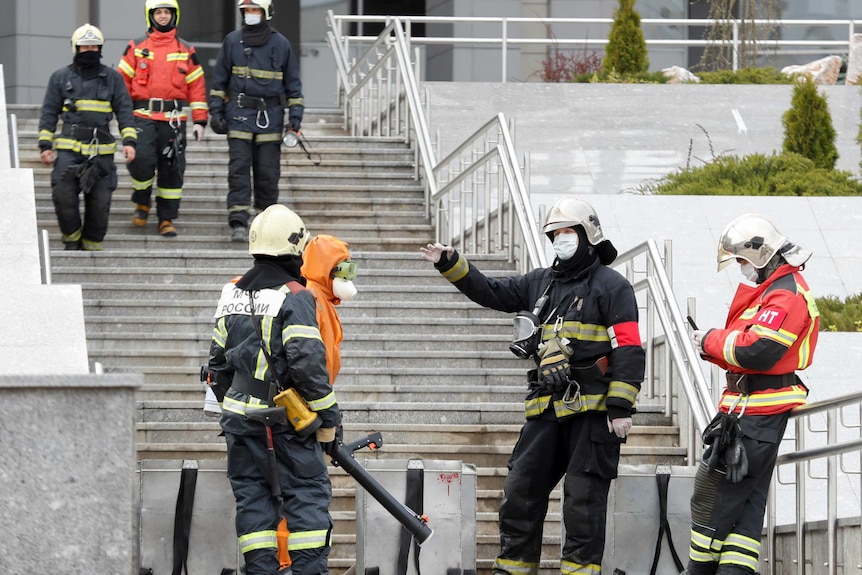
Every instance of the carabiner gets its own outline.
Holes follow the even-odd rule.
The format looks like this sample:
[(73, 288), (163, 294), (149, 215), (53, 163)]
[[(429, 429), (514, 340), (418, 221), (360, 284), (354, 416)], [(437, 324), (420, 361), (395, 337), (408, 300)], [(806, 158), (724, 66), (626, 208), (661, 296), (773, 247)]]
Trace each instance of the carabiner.
[[(258, 110), (256, 117), (256, 124), (258, 128), (263, 129), (267, 129), (270, 125), (270, 121), (267, 110)], [(265, 120), (265, 124), (263, 126), (260, 122), (261, 114), (262, 114)]]
[(559, 334), (562, 330), (564, 321), (564, 317), (562, 316), (557, 316), (553, 328), (554, 334)]
[(92, 138), (89, 144), (91, 151), (87, 159), (91, 159), (97, 156), (99, 151), (99, 141), (97, 133), (97, 128), (93, 127), (93, 133)]
[(181, 125), (180, 117), (180, 111), (175, 108), (170, 111), (169, 116), (168, 123), (171, 128), (176, 132), (177, 132)]
[[(580, 386), (577, 382), (570, 380), (562, 399), (562, 403), (570, 409), (574, 411), (580, 411), (583, 407), (581, 395)], [(574, 387), (574, 394), (572, 392)]]

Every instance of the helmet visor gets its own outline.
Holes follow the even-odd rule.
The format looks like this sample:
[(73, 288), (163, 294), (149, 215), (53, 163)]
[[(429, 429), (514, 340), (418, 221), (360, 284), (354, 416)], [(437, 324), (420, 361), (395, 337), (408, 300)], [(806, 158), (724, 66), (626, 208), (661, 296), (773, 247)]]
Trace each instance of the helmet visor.
[(341, 279), (347, 281), (352, 281), (356, 278), (357, 264), (350, 260), (345, 260), (339, 263), (331, 270), (331, 277)]

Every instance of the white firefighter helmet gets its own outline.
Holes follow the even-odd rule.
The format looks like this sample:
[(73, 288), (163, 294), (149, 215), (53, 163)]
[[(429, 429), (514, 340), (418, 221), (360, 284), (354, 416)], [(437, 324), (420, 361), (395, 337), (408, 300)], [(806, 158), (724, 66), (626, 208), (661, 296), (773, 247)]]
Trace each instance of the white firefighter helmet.
[(147, 27), (152, 27), (156, 24), (152, 18), (152, 12), (158, 8), (167, 8), (173, 11), (174, 16), (170, 26), (175, 27), (178, 25), (180, 16), (180, 10), (177, 0), (146, 0), (145, 7), (145, 12)]
[(78, 46), (104, 46), (104, 36), (100, 29), (88, 23), (75, 30), (71, 37), (71, 44), (73, 53), (77, 53), (78, 49)]
[(272, 0), (238, 0), (238, 7), (241, 11), (245, 8), (258, 8), (262, 9), (266, 20), (271, 20), (274, 13), (274, 10), (272, 6)]
[(249, 229), (249, 255), (258, 255), (279, 256), (286, 255), (301, 255), (311, 237), (301, 218), (294, 212), (282, 204), (275, 204), (268, 207), (254, 218)]
[(604, 240), (598, 216), (591, 205), (583, 201), (571, 198), (564, 198), (556, 202), (546, 216), (542, 232), (553, 240), (553, 231), (560, 229), (579, 225), (583, 226), (589, 243), (595, 246)]
[(786, 236), (779, 232), (769, 220), (757, 214), (743, 214), (730, 222), (721, 235), (718, 246), (717, 262), (719, 271), (723, 269), (738, 258), (745, 260), (752, 264), (755, 268), (760, 269), (767, 265), (778, 252), (790, 265), (801, 266), (812, 256), (811, 251), (789, 241)]

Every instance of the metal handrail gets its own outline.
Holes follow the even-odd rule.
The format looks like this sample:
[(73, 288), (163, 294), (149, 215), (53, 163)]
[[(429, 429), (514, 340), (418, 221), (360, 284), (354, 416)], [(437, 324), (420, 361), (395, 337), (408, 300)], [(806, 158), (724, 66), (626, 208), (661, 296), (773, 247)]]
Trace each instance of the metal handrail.
[[(410, 40), (399, 17), (385, 17), (385, 28), (351, 65), (347, 60), (348, 50), (346, 37), (341, 35), (340, 19), (329, 10), (326, 19), (330, 29), (326, 37), (336, 59), (340, 99), (345, 115), (345, 126), (353, 135), (403, 137), (406, 142), (415, 148), (424, 185), (426, 215), (435, 219), (437, 241), (463, 244), (468, 235), (476, 248), (480, 234), (484, 234), (484, 252), (497, 253), (507, 250), (510, 258), (526, 269), (547, 265), (546, 256), (539, 246), (538, 226), (531, 211), (526, 184), (515, 157), (513, 140), (503, 114), (499, 114), (442, 161), (436, 161), (412, 60)], [(465, 195), (456, 189), (458, 185), (480, 185), (479, 179), (502, 173), (503, 185), (494, 210), (488, 196), (480, 203), (474, 194), (472, 206), (460, 201)], [(456, 209), (464, 225), (459, 229), (453, 227), (457, 219), (448, 217)], [(518, 260), (515, 249), (518, 239), (524, 244), (523, 256)], [(486, 136), (489, 131), (497, 131), (492, 145)], [(480, 156), (474, 152), (477, 146), (485, 147)], [(495, 242), (490, 237), (492, 228), (496, 229)], [(474, 157), (466, 160), (461, 156), (464, 152)], [(483, 222), (476, 216), (484, 212)], [(445, 175), (450, 179), (444, 183), (441, 178)], [(432, 213), (432, 204), (438, 208)]]
[[(732, 47), (732, 68), (737, 71), (739, 63), (738, 58), (741, 46), (748, 45), (778, 49), (784, 46), (814, 47), (818, 48), (839, 47), (848, 52), (857, 26), (862, 26), (862, 20), (827, 20), (809, 19), (805, 20), (761, 19), (679, 19), (643, 18), (639, 21), (645, 31), (666, 26), (702, 27), (731, 25), (731, 38), (725, 41), (693, 38), (673, 39), (651, 38), (645, 33), (646, 47), (659, 46), (701, 47), (719, 44), (726, 44)], [(613, 18), (564, 18), (401, 16), (409, 36), (412, 23), (435, 24), (499, 24), (500, 30), (497, 36), (480, 38), (468, 37), (410, 37), (413, 45), (490, 45), (499, 46), (501, 51), (501, 82), (507, 82), (508, 52), (513, 47), (535, 45), (548, 46), (605, 46), (609, 40), (605, 37), (559, 37), (549, 33), (549, 38), (528, 38), (512, 36), (509, 32), (513, 24), (534, 24), (549, 27), (562, 24), (611, 25)], [(804, 40), (746, 39), (741, 37), (740, 27), (755, 26), (782, 27), (813, 26), (829, 27), (843, 26), (848, 28), (847, 40)], [(382, 22), (386, 17), (376, 16), (341, 15), (337, 17), (339, 24), (347, 23)], [(347, 36), (348, 41), (367, 41), (369, 36)]]
[[(790, 412), (790, 417), (795, 420), (795, 451), (779, 455), (776, 462), (776, 471), (770, 491), (766, 520), (767, 548), (769, 575), (794, 572), (798, 575), (806, 573), (806, 549), (811, 548), (806, 543), (806, 479), (810, 474), (805, 467), (814, 459), (827, 458), (827, 560), (824, 571), (817, 569), (818, 573), (837, 575), (839, 566), (836, 528), (837, 526), (838, 458), (841, 454), (862, 451), (862, 437), (842, 442), (838, 442), (838, 429), (842, 426), (837, 416), (844, 407), (856, 406), (862, 415), (862, 391), (800, 406)], [(781, 483), (778, 468), (784, 465), (793, 465), (795, 472), (795, 530), (796, 556), (792, 565), (778, 568), (775, 551), (777, 536), (777, 512), (776, 495), (777, 485)], [(826, 446), (806, 447), (806, 424), (810, 415), (826, 413)]]

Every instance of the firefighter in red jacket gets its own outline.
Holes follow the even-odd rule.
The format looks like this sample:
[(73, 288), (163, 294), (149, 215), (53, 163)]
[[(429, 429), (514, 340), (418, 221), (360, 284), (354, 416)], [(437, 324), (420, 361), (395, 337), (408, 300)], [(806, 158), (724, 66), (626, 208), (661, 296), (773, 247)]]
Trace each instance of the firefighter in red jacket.
[(180, 14), (178, 0), (146, 0), (145, 11), (148, 28), (146, 36), (130, 41), (118, 66), (133, 101), (135, 120), (138, 133), (138, 153), (136, 159), (128, 165), (133, 191), (131, 199), (135, 206), (132, 222), (137, 227), (145, 227), (151, 207), (152, 186), (156, 183), (156, 200), (159, 223), (158, 231), (162, 236), (173, 237), (178, 234), (173, 222), (177, 218), (184, 180), (187, 113), (184, 108), (189, 107), (194, 124), (193, 133), (196, 140), (203, 140), (208, 117), (204, 72), (198, 61), (194, 47), (178, 37), (176, 28)]
[(800, 272), (812, 253), (789, 240), (766, 219), (756, 214), (745, 214), (730, 222), (720, 238), (718, 249), (718, 270), (737, 261), (744, 277), (756, 286), (740, 285), (729, 310), (725, 328), (692, 332), (695, 345), (705, 359), (726, 370), (727, 386), (720, 399), (718, 413), (704, 433), (704, 441), (708, 446), (697, 472), (691, 504), (692, 525), (689, 561), (686, 572), (691, 575), (750, 575), (758, 570), (762, 528), (769, 487), (779, 447), (791, 410), (805, 403), (808, 390), (795, 373), (811, 365), (816, 345), (819, 327), (819, 314), (814, 298)]

